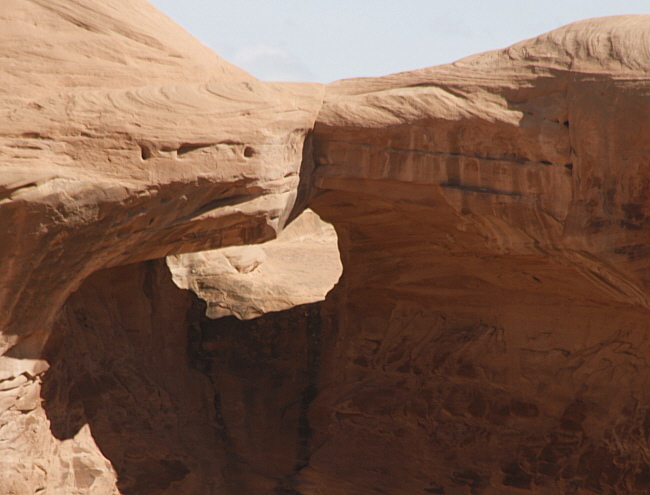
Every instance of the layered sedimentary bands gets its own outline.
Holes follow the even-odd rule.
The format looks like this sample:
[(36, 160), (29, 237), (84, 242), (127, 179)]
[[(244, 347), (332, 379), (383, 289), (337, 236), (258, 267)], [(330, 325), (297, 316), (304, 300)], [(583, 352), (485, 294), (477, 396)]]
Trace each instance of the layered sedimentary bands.
[[(347, 80), (329, 85), (262, 83), (217, 57), (142, 0), (27, 0), (0, 4), (0, 494), (240, 495), (447, 494), (650, 494), (650, 326), (650, 139), (650, 16), (586, 20), (519, 44), (448, 65), (374, 79)], [(309, 212), (300, 216), (307, 205), (336, 229), (337, 238)], [(267, 242), (297, 218), (276, 241)]]

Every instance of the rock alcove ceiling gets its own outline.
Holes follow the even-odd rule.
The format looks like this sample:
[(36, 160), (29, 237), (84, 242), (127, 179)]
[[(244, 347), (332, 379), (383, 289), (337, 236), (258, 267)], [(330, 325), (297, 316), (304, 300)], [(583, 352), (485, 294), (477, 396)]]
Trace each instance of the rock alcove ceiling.
[[(650, 16), (627, 16), (582, 21), (502, 50), (476, 55), (451, 64), (373, 79), (352, 79), (327, 85), (263, 83), (221, 60), (143, 0), (27, 0), (0, 10), (0, 233), (0, 494), (28, 494), (267, 494), (271, 495), (366, 494), (641, 494), (650, 492), (649, 302), (650, 72)], [(334, 225), (335, 235), (316, 218)]]

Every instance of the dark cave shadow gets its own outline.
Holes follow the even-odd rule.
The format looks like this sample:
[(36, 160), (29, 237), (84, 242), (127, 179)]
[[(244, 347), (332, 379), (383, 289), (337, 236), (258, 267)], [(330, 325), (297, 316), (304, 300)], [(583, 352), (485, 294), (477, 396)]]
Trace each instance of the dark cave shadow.
[(295, 201), (293, 206), (286, 219), (285, 225), (287, 225), (297, 218), (308, 206), (314, 194), (313, 177), (316, 166), (314, 159), (314, 130), (308, 132), (303, 143), (302, 158), (299, 173), (299, 182)]
[[(196, 493), (197, 478), (203, 493), (221, 493), (215, 472), (237, 473), (247, 461), (233, 449), (221, 402), (223, 394), (217, 388), (214, 362), (228, 354), (229, 366), (241, 374), (244, 388), (261, 372), (279, 366), (273, 373), (273, 380), (297, 383), (296, 388), (287, 392), (300, 411), (287, 428), (296, 432), (285, 471), (271, 476), (280, 491), (291, 475), (306, 465), (309, 457), (310, 428), (306, 411), (316, 395), (320, 325), (304, 323), (300, 318), (315, 318), (313, 310), (290, 309), (288, 319), (310, 328), (299, 330), (305, 338), (299, 351), (303, 356), (294, 362), (277, 364), (278, 354), (260, 354), (242, 368), (242, 363), (256, 353), (256, 341), (247, 338), (244, 330), (258, 327), (232, 318), (206, 322), (205, 304), (192, 293), (175, 287), (164, 259), (98, 271), (91, 275), (67, 301), (47, 343), (45, 357), (52, 367), (43, 377), (41, 396), (52, 435), (61, 441), (73, 439), (86, 424), (102, 454), (111, 462), (117, 474), (117, 488), (125, 495), (155, 495), (177, 487), (177, 493)], [(313, 194), (313, 134), (310, 130), (305, 138), (295, 203), (281, 223), (289, 224), (305, 210)], [(218, 327), (234, 344), (243, 346), (246, 356), (232, 355), (223, 350), (208, 349)], [(262, 328), (273, 327), (273, 316), (259, 318)], [(259, 414), (266, 413), (254, 401), (247, 405)], [(239, 493), (236, 483), (229, 493)], [(288, 323), (284, 321), (282, 332), (286, 332)], [(292, 347), (283, 339), (282, 345)]]
[[(52, 433), (59, 440), (73, 439), (86, 424), (103, 455), (111, 462), (118, 476), (117, 487), (125, 495), (151, 495), (160, 493), (181, 481), (193, 470), (200, 474), (209, 471), (220, 457), (218, 439), (214, 433), (209, 382), (192, 367), (188, 352), (188, 323), (201, 308), (194, 305), (190, 294), (174, 286), (163, 259), (101, 271), (89, 277), (63, 308), (63, 315), (48, 342), (46, 357), (52, 366), (43, 378), (41, 395)], [(186, 403), (193, 402), (200, 407), (196, 411)]]
[[(257, 493), (260, 485), (280, 493), (309, 461), (312, 433), (308, 416), (309, 407), (317, 394), (321, 340), (320, 302), (244, 321), (231, 317), (210, 321), (205, 315), (205, 304), (192, 293), (176, 288), (163, 259), (101, 271), (91, 276), (66, 304), (60, 322), (48, 343), (47, 356), (52, 368), (43, 377), (42, 398), (52, 434), (59, 440), (72, 440), (87, 423), (100, 452), (111, 462), (118, 476), (117, 487), (123, 495), (157, 495), (161, 493)], [(242, 409), (249, 424), (237, 420)], [(276, 453), (270, 457), (254, 452)], [(268, 432), (265, 425), (276, 425)]]

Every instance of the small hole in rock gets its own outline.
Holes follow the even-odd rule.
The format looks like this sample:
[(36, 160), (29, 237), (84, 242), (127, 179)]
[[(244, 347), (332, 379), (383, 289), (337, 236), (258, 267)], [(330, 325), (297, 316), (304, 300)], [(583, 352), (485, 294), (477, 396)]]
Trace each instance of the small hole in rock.
[(146, 160), (151, 158), (153, 155), (152, 150), (148, 147), (144, 145), (140, 144), (142, 145), (139, 145), (141, 150), (141, 156), (142, 160)]
[(254, 156), (255, 154), (255, 149), (249, 146), (246, 146), (243, 153), (245, 157), (249, 158)]
[(573, 164), (569, 163), (570, 164), (565, 164), (564, 166), (567, 170), (572, 171), (573, 169)]

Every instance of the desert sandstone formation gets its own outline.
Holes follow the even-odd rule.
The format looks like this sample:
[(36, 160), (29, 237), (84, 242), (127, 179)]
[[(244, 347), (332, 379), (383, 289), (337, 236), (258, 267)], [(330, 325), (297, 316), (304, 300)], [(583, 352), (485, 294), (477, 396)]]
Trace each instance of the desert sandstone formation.
[[(217, 57), (142, 0), (26, 0), (0, 3), (0, 233), (0, 474), (0, 494), (242, 495), (444, 494), (448, 495), (650, 493), (649, 301), (650, 111), (650, 16), (620, 17), (580, 22), (500, 51), (474, 56), (449, 65), (373, 79), (346, 80), (326, 86), (261, 83)], [(313, 221), (303, 215), (274, 244), (236, 247), (270, 240), (308, 205), (336, 229), (344, 274), (324, 301), (317, 301), (337, 278), (332, 232), (306, 237), (299, 232)], [(214, 248), (227, 248), (194, 255), (177, 255)]]
[(319, 110), (322, 90), (317, 86), (262, 84), (218, 58), (143, 1), (130, 2), (52, 1), (28, 0), (18, 6), (8, 2), (1, 10), (2, 110), (0, 151), (2, 155), (2, 193), (3, 270), (0, 275), (3, 336), (0, 350), (18, 359), (37, 357), (49, 324), (72, 291), (91, 273), (103, 268), (195, 250), (267, 240), (285, 223), (295, 199), (305, 137)]

